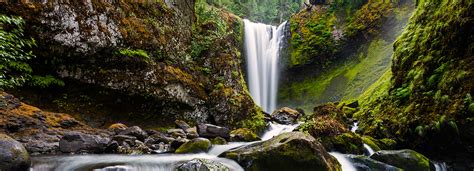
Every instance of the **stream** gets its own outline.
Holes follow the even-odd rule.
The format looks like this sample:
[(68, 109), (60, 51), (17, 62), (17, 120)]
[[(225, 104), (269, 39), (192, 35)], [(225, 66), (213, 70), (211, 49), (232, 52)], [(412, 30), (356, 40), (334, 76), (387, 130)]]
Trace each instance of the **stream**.
[[(206, 153), (192, 154), (168, 154), (146, 155), (102, 155), (68, 155), (32, 157), (32, 167), (29, 171), (73, 171), (87, 171), (91, 170), (96, 171), (133, 171), (137, 170), (142, 171), (171, 171), (176, 169), (177, 165), (190, 160), (198, 158), (207, 159), (218, 162), (223, 164), (232, 170), (239, 171), (244, 169), (232, 160), (218, 157), (221, 153), (234, 148), (258, 142), (260, 141), (256, 141), (254, 142), (231, 142), (225, 145), (213, 145), (211, 149)], [(268, 130), (262, 135), (262, 142), (282, 133), (293, 131), (299, 124), (291, 125), (283, 125), (274, 123), (270, 123)]]

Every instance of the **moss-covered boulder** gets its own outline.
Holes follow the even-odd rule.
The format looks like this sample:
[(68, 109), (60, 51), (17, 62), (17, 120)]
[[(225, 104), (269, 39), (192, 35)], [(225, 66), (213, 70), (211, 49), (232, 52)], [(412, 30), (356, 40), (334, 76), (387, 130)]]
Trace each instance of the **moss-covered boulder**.
[(362, 141), (369, 146), (375, 151), (384, 150), (391, 150), (395, 149), (397, 143), (395, 140), (386, 138), (382, 139), (376, 139), (369, 136), (362, 136)]
[(428, 158), (421, 154), (415, 151), (406, 149), (404, 150), (391, 151), (385, 150), (379, 151), (370, 156), (370, 158), (381, 162), (389, 164), (393, 166), (398, 167), (407, 171), (429, 171), (430, 169), (430, 161)]
[(27, 171), (30, 166), (30, 160), (29, 155), (27, 151), (23, 145), (19, 142), (8, 136), (4, 134), (0, 134), (0, 170), (11, 171)]
[(211, 145), (212, 145), (210, 140), (203, 138), (195, 138), (181, 145), (175, 152), (176, 153), (193, 153), (206, 152), (210, 149)]
[(296, 124), (298, 119), (301, 115), (301, 113), (296, 110), (287, 107), (283, 107), (283, 108), (277, 110), (272, 113), (271, 116), (272, 120), (273, 120), (278, 123), (283, 124)]
[(345, 155), (345, 156), (353, 165), (358, 171), (370, 171), (374, 170), (385, 171), (402, 171), (402, 169), (393, 166), (370, 158), (366, 156), (362, 155)]
[(261, 139), (256, 133), (251, 130), (247, 128), (240, 128), (235, 130), (234, 130), (230, 132), (230, 141), (241, 141), (248, 142), (261, 140)]
[(354, 133), (350, 132), (346, 132), (336, 136), (332, 136), (322, 137), (319, 138), (324, 147), (329, 150), (333, 151), (337, 151), (342, 153), (355, 154), (363, 154), (364, 152), (363, 144), (362, 140), (360, 136)]
[(176, 168), (177, 171), (230, 171), (230, 169), (226, 166), (221, 163), (207, 159), (195, 159), (179, 164)]
[(224, 138), (220, 137), (216, 137), (216, 138), (211, 139), (211, 143), (214, 145), (222, 145), (227, 144), (227, 142)]
[(228, 151), (219, 156), (234, 160), (242, 166), (246, 170), (306, 170), (310, 168), (313, 170), (330, 171), (334, 171), (341, 170), (341, 167), (335, 158), (330, 155), (318, 141), (311, 136), (300, 132), (292, 132), (288, 133), (284, 133), (269, 140), (252, 144)]

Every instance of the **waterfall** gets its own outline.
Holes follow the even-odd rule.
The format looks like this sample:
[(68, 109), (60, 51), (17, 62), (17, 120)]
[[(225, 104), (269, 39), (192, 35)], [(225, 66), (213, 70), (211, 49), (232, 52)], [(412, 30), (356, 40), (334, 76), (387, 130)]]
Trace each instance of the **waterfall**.
[(247, 77), (248, 87), (251, 95), (256, 104), (262, 107), (264, 111), (271, 113), (276, 107), (276, 102), (278, 85), (279, 67), (279, 56), (284, 37), (284, 33), (286, 22), (277, 27), (260, 23), (254, 23), (246, 19), (244, 20), (245, 30), (245, 39), (244, 41), (245, 53), (247, 64)]

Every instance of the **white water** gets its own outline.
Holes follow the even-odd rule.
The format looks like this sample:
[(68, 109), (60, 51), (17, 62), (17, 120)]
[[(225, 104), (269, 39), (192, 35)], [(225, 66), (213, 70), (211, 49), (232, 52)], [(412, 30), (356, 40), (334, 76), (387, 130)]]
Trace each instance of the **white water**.
[(373, 149), (368, 145), (364, 143), (363, 146), (368, 155), (369, 156), (370, 156), (375, 153)]
[(330, 152), (329, 154), (336, 158), (339, 163), (341, 164), (342, 170), (343, 171), (355, 171), (357, 170), (353, 165), (343, 154), (336, 152)]
[(254, 23), (246, 19), (244, 20), (245, 30), (245, 38), (244, 42), (247, 67), (248, 87), (251, 95), (256, 104), (262, 107), (264, 111), (269, 113), (276, 109), (276, 99), (278, 86), (279, 66), (279, 58), (281, 46), (283, 42), (285, 26), (286, 26), (286, 21), (277, 27), (260, 23)]
[[(62, 171), (83, 170), (106, 171), (168, 171), (175, 170), (177, 164), (197, 158), (207, 159), (219, 162), (227, 166), (232, 170), (239, 171), (244, 169), (235, 162), (236, 161), (218, 157), (218, 155), (228, 150), (242, 146), (258, 142), (232, 142), (225, 145), (214, 145), (208, 153), (192, 154), (171, 154), (149, 155), (139, 155), (135, 156), (131, 155), (84, 155), (62, 156), (33, 157), (33, 165), (30, 171), (48, 171), (53, 170)], [(283, 125), (270, 123), (270, 126), (266, 133), (262, 136), (262, 141), (267, 140), (282, 133), (292, 131), (300, 124), (290, 125)]]

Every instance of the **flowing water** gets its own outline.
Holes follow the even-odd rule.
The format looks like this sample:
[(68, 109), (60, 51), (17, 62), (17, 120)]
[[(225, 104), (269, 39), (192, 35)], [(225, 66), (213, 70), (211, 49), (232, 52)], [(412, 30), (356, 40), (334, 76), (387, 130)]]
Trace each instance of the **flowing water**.
[[(208, 153), (192, 154), (171, 154), (149, 155), (79, 155), (75, 155), (32, 157), (33, 165), (30, 171), (48, 171), (52, 170), (59, 171), (80, 171), (84, 170), (105, 171), (170, 171), (175, 170), (176, 166), (181, 163), (187, 161), (197, 158), (206, 159), (219, 162), (227, 166), (232, 170), (238, 171), (243, 170), (237, 163), (232, 160), (218, 157), (218, 155), (228, 150), (256, 142), (232, 142), (225, 145), (214, 145)], [(285, 132), (290, 132), (300, 124), (290, 125), (283, 125), (270, 123), (269, 129), (266, 132), (262, 137), (262, 141), (266, 140)]]
[(276, 102), (278, 85), (279, 69), (279, 57), (281, 48), (285, 35), (285, 31), (286, 21), (277, 27), (260, 23), (254, 23), (248, 20), (244, 20), (245, 32), (245, 39), (244, 41), (245, 53), (247, 64), (247, 81), (249, 90), (252, 97), (256, 104), (262, 107), (264, 111), (269, 113), (276, 109)]

